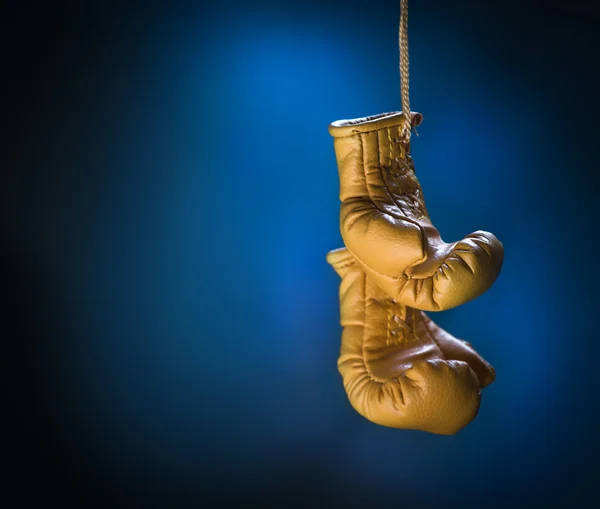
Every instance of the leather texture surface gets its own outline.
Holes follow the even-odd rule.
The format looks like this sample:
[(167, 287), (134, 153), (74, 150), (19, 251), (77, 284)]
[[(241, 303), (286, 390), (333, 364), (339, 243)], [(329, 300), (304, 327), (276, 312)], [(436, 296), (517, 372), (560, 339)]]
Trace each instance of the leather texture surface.
[[(401, 134), (405, 119), (400, 111), (358, 119), (337, 121), (331, 124), (329, 130), (333, 138), (340, 179), (340, 198), (341, 202), (340, 227), (343, 241), (360, 266), (381, 289), (404, 305), (427, 311), (440, 311), (460, 305), (482, 294), (493, 284), (501, 269), (504, 254), (502, 245), (492, 233), (477, 231), (456, 242), (445, 243), (429, 218), (420, 184), (415, 173), (408, 140)], [(417, 126), (423, 118), (419, 113), (411, 112), (411, 122)]]
[(495, 378), (495, 370), (467, 343), (457, 339), (439, 327), (421, 310), (408, 307), (391, 298), (361, 268), (349, 250), (342, 248), (328, 253), (327, 260), (342, 279), (339, 290), (342, 333), (342, 342), (338, 366), (350, 402), (356, 411), (374, 423), (395, 428), (414, 429), (445, 435), (454, 434), (476, 417), (480, 402), (480, 389), (490, 384)]

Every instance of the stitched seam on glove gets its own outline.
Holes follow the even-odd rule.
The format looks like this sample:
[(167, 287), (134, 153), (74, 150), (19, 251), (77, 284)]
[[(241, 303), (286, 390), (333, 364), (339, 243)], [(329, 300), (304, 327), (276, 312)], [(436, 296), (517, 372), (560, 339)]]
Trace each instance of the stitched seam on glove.
[[(423, 253), (423, 257), (406, 267), (405, 271), (410, 268), (420, 264), (427, 260), (428, 254), (428, 248), (427, 237), (423, 227), (417, 222), (409, 218), (406, 212), (396, 199), (394, 195), (389, 188), (388, 184), (382, 174), (382, 181), (389, 196), (392, 201), (398, 208), (400, 210), (404, 217), (396, 216), (388, 212), (383, 212), (410, 223), (418, 227), (421, 233), (421, 248)], [(379, 141), (379, 137), (377, 134), (377, 151), (380, 156), (381, 153)], [(390, 159), (390, 175), (391, 173), (391, 166), (392, 162)], [(372, 197), (369, 194), (369, 198), (373, 201)], [(380, 162), (380, 168), (382, 167), (381, 160)], [(363, 167), (364, 165), (364, 156), (363, 158)]]
[[(376, 137), (376, 146), (378, 157), (378, 161), (381, 174), (381, 178), (389, 197), (393, 203), (397, 206), (402, 214), (409, 222), (413, 222), (408, 216), (406, 211), (398, 202), (395, 198), (393, 194), (390, 190), (388, 185), (383, 175), (383, 171), (384, 163), (381, 159), (382, 154), (381, 145), (379, 139), (379, 135), (381, 131), (378, 131)], [(389, 171), (391, 174), (392, 164), (392, 146), (390, 143), (390, 152)], [(426, 250), (423, 251), (426, 253)]]
[[(422, 231), (422, 227), (417, 223), (406, 216), (406, 214), (402, 208), (394, 199), (385, 181), (382, 176), (382, 181), (392, 202), (398, 207), (405, 217), (392, 213), (383, 209), (379, 205), (379, 200), (374, 199), (369, 188), (368, 180), (366, 171), (367, 165), (365, 158), (365, 142), (361, 132), (359, 136), (363, 164), (362, 164), (365, 181), (365, 186), (370, 204), (383, 214), (402, 220), (415, 225)], [(377, 138), (377, 146), (378, 158), (380, 158), (379, 142), (377, 133), (376, 140)], [(379, 160), (380, 169), (381, 167), (381, 160)], [(426, 250), (424, 250), (425, 254)]]
[(374, 269), (373, 269), (367, 264), (364, 261), (348, 248), (347, 248), (352, 254), (358, 262), (369, 268), (369, 270), (378, 275), (384, 277), (396, 280), (406, 279), (407, 282), (409, 280), (408, 279), (401, 276), (392, 276), (385, 274), (379, 272)]
[[(396, 182), (393, 176), (394, 165), (393, 148), (393, 144), (391, 136), (391, 131), (388, 127), (387, 134), (389, 146), (389, 173), (390, 177)], [(383, 179), (386, 184), (386, 188), (392, 199), (404, 214), (407, 215), (406, 212), (395, 199), (393, 194), (389, 189), (386, 182), (384, 177)], [(401, 192), (402, 192), (401, 186), (398, 186)]]

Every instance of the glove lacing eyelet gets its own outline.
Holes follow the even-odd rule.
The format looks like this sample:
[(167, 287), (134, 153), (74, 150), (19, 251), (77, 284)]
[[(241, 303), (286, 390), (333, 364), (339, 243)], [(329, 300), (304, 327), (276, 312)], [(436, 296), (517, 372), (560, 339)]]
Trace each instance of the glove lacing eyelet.
[(390, 330), (390, 335), (395, 336), (402, 332), (406, 334), (406, 339), (418, 340), (419, 339), (415, 334), (412, 327), (407, 323), (397, 314), (392, 315), (392, 320), (399, 326)]

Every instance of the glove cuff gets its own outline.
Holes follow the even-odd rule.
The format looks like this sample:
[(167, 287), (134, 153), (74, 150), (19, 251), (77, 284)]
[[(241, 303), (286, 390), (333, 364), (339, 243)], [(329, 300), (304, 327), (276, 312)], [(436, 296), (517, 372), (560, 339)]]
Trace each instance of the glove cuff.
[[(389, 112), (355, 119), (343, 120), (339, 120), (334, 122), (329, 125), (329, 133), (335, 138), (351, 136), (360, 133), (366, 133), (388, 128), (400, 126), (404, 126), (404, 121), (405, 115), (401, 112)], [(411, 125), (416, 126), (420, 125), (423, 118), (420, 113), (411, 111)]]
[(356, 261), (353, 255), (349, 252), (347, 248), (343, 247), (331, 251), (327, 253), (326, 259), (340, 277), (344, 277), (350, 268), (356, 264)]

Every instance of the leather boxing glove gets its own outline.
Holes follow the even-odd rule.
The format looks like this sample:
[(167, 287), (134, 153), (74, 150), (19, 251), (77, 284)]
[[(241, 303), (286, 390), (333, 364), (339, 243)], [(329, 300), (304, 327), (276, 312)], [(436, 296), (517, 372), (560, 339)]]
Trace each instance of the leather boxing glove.
[(414, 429), (440, 434), (453, 434), (468, 424), (477, 414), (480, 401), (480, 389), (490, 384), (495, 378), (494, 370), (468, 343), (458, 340), (437, 326), (421, 311), (401, 305), (383, 292), (361, 268), (348, 250), (343, 248), (328, 253), (327, 260), (342, 279), (339, 290), (341, 321), (343, 328), (341, 349), (338, 366), (350, 403), (358, 413), (375, 423), (395, 428)]
[[(493, 234), (478, 230), (457, 242), (445, 243), (429, 218), (420, 185), (415, 175), (409, 142), (403, 131), (404, 115), (397, 112), (350, 120), (343, 120), (332, 123), (328, 129), (334, 138), (334, 145), (339, 172), (341, 209), (340, 220), (341, 233), (346, 245), (364, 271), (389, 295), (404, 304), (421, 310), (436, 311), (452, 308), (479, 296), (493, 284), (501, 269), (503, 258), (503, 246)], [(412, 125), (419, 125), (422, 119), (420, 114), (411, 112)]]

